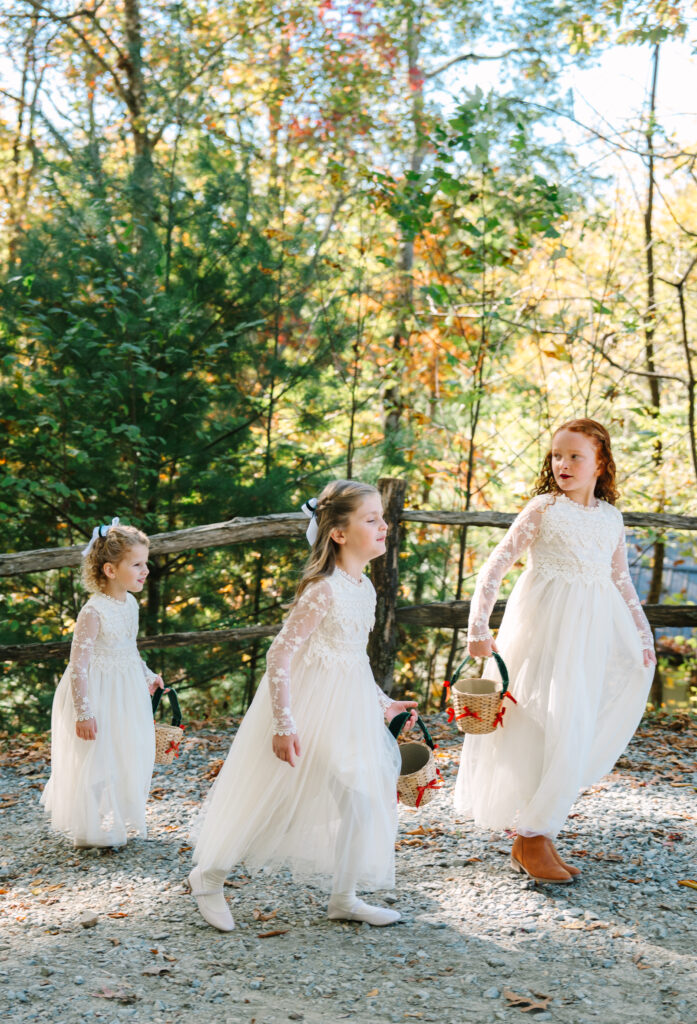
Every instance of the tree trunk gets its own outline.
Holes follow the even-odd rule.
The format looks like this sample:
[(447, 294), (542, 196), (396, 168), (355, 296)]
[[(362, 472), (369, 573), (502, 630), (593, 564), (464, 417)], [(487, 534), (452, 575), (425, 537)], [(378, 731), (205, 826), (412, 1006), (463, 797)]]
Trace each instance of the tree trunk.
[(133, 210), (140, 250), (152, 236), (155, 209), (153, 178), (153, 142), (149, 130), (147, 116), (147, 101), (142, 56), (143, 44), (140, 0), (124, 0), (124, 28), (127, 58), (123, 62), (123, 68), (126, 78), (125, 97), (134, 149), (132, 176), (133, 198)]
[[(410, 159), (410, 171), (415, 174), (420, 173), (426, 153), (424, 141), (424, 106), (423, 77), (419, 64), (419, 27), (414, 15), (413, 5), (410, 4), (406, 16), (407, 86), (412, 94), (411, 117), (413, 133), (413, 147)], [(398, 321), (395, 328), (392, 345), (395, 365), (393, 377), (399, 377), (399, 353), (408, 343), (410, 331), (406, 321), (413, 308), (413, 281), (414, 241), (410, 238), (403, 238), (399, 263), (400, 280), (399, 290)], [(395, 437), (400, 427), (405, 405), (404, 390), (396, 383), (385, 390), (384, 396), (385, 424), (385, 438)]]
[(406, 480), (392, 478), (381, 478), (378, 483), (383, 505), (383, 515), (388, 525), (386, 553), (371, 563), (371, 577), (377, 593), (375, 624), (369, 640), (368, 651), (373, 672), (376, 681), (389, 696), (393, 687), (394, 667), (397, 644), (396, 605), (399, 587), (399, 555), (401, 543), (401, 518), (406, 492)]
[[(656, 44), (653, 51), (652, 78), (647, 128), (645, 133), (648, 157), (648, 174), (646, 207), (644, 213), (644, 224), (646, 263), (647, 307), (644, 319), (645, 349), (646, 366), (649, 373), (656, 374), (655, 360), (656, 299), (655, 292), (656, 279), (654, 258), (653, 215), (655, 188), (655, 171), (654, 140), (657, 82), (660, 45)], [(652, 573), (646, 603), (655, 604), (660, 601), (665, 550), (664, 542), (658, 539), (654, 545)], [(651, 414), (656, 421), (659, 417), (661, 396), (658, 376), (650, 376), (649, 381)], [(660, 707), (663, 702), (663, 683), (660, 671), (656, 665), (650, 698), (655, 707)], [(656, 472), (660, 473), (662, 462), (662, 444), (658, 435), (654, 443), (653, 460)]]

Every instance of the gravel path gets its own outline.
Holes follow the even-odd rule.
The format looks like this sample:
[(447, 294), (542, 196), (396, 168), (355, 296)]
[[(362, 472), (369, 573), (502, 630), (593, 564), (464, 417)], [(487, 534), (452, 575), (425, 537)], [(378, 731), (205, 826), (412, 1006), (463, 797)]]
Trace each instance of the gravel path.
[(453, 816), (451, 798), (460, 740), (438, 722), (430, 720), (439, 741), (444, 788), (432, 803), (416, 812), (402, 808), (397, 860), (398, 891), (385, 897), (403, 912), (404, 922), (387, 930), (326, 921), (322, 893), (291, 884), (287, 877), (234, 875), (227, 890), (238, 927), (229, 936), (215, 932), (200, 919), (182, 883), (191, 863), (186, 829), (230, 741), (230, 731), (190, 730), (182, 756), (171, 768), (156, 768), (149, 811), (150, 839), (133, 841), (120, 851), (77, 851), (47, 831), (37, 799), (47, 776), (46, 743), (14, 740), (0, 757), (0, 909), (0, 1008), (19, 1021), (77, 1022), (82, 1020), (256, 1024), (408, 1021), (471, 1022), (545, 1020), (564, 1022), (695, 1024), (697, 1014), (697, 890), (677, 883), (697, 877), (697, 730), (687, 719), (644, 727), (612, 774), (579, 798), (560, 845), (585, 871), (572, 886), (535, 888), (508, 868), (509, 837), (476, 831)]

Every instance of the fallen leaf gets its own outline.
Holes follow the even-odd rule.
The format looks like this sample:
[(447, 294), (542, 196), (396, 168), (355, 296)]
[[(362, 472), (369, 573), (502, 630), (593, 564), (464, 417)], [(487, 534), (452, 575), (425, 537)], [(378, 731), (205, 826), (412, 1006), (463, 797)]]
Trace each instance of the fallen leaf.
[(112, 912), (107, 915), (111, 918), (117, 918), (115, 919), (125, 918), (128, 916), (128, 912), (119, 911), (115, 911), (117, 912)]
[(206, 780), (212, 780), (216, 778), (220, 771), (224, 763), (224, 759), (218, 759), (212, 762), (211, 762), (203, 776)]
[(379, 994), (379, 990), (377, 987), (366, 993), (366, 998), (371, 998), (376, 996)]
[(522, 1012), (539, 1011), (547, 1011), (551, 997), (535, 993), (539, 1001), (536, 1001), (530, 997), (518, 994), (508, 989), (504, 989), (503, 993), (508, 1002), (509, 1006), (519, 1008)]
[(256, 907), (253, 912), (253, 915), (256, 920), (263, 921), (267, 921), (271, 920), (276, 917), (278, 913), (277, 909), (269, 913), (264, 913), (258, 909)]
[(678, 881), (678, 885), (694, 889), (697, 889), (697, 880), (691, 879), (684, 879)]
[(291, 929), (277, 929), (267, 932), (258, 934), (257, 937), (261, 939), (282, 935), (287, 933)]

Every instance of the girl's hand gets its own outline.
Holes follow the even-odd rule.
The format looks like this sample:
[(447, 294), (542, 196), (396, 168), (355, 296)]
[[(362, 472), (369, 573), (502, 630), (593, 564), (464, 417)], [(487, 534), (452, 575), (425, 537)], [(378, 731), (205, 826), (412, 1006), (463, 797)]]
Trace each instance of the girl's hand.
[(84, 740), (95, 740), (97, 735), (97, 726), (96, 719), (93, 717), (87, 720), (77, 721), (75, 727), (77, 737)]
[(645, 667), (649, 667), (651, 664), (656, 665), (656, 657), (655, 653), (653, 649), (643, 649), (643, 662)]
[(384, 716), (388, 723), (398, 714), (407, 711), (411, 711), (410, 716), (403, 728), (404, 731), (409, 731), (415, 725), (418, 715), (416, 701), (394, 701), (386, 708)]
[(149, 694), (152, 696), (156, 689), (160, 688), (164, 690), (166, 689), (162, 678), (160, 675), (154, 677), (148, 685)]
[(499, 652), (496, 643), (491, 639), (475, 641), (468, 642), (468, 653), (471, 657), (480, 658), (488, 658), (492, 656), (492, 652)]
[(290, 735), (273, 735), (272, 740), (272, 749), (276, 757), (283, 761), (288, 763), (291, 767), (295, 767), (296, 759), (300, 757), (301, 751), (299, 738), (297, 733)]

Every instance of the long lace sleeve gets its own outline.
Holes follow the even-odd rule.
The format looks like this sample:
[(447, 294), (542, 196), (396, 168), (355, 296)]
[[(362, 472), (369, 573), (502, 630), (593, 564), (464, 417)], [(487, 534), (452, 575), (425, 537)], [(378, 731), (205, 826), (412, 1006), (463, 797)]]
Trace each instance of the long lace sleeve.
[(391, 698), (387, 696), (380, 686), (376, 682), (376, 694), (379, 706), (384, 713), (393, 702)]
[(140, 661), (145, 681), (148, 686), (157, 677), (157, 673), (151, 671), (142, 657)]
[(543, 513), (548, 501), (548, 495), (539, 495), (532, 499), (518, 515), (503, 539), (496, 547), (479, 572), (471, 604), (468, 626), (468, 640), (471, 642), (491, 639), (488, 622), (504, 575), (520, 556), (534, 541), (539, 530)]
[(612, 579), (632, 614), (644, 650), (653, 650), (654, 644), (652, 631), (642, 607), (631, 579), (627, 557), (625, 532), (623, 528), (619, 541), (612, 558)]
[(291, 684), (290, 671), (292, 656), (319, 625), (326, 615), (332, 600), (331, 584), (324, 580), (309, 585), (291, 611), (281, 630), (272, 643), (267, 654), (266, 662), (273, 717), (274, 735), (291, 735), (298, 732), (291, 711)]
[(89, 702), (89, 693), (88, 670), (94, 643), (99, 631), (99, 615), (93, 608), (85, 606), (78, 615), (72, 640), (69, 666), (71, 685), (71, 690), (77, 721), (85, 721), (94, 717)]

